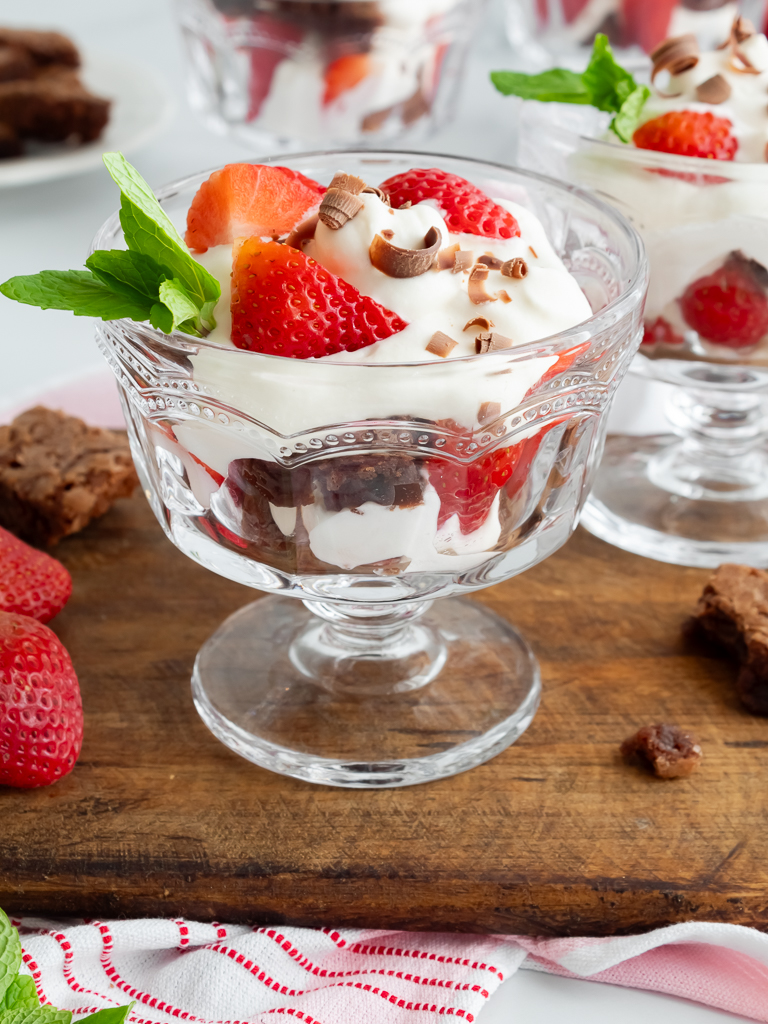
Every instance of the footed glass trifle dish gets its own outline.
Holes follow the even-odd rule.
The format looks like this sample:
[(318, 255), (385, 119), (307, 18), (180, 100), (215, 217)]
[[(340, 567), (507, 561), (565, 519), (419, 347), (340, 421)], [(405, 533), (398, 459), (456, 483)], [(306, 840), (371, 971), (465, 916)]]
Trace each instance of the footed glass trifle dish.
[[(145, 492), (168, 538), (187, 555), (214, 572), (267, 594), (224, 621), (198, 653), (192, 685), (197, 708), (206, 724), (230, 748), (267, 769), (315, 782), (350, 787), (400, 786), (445, 777), (484, 762), (513, 742), (529, 726), (538, 705), (541, 685), (535, 656), (512, 625), (465, 596), (521, 573), (558, 549), (573, 531), (602, 451), (607, 409), (640, 341), (647, 266), (639, 238), (619, 213), (581, 191), (538, 176), (472, 160), (428, 156), (440, 169), (424, 170), (424, 154), (338, 151), (192, 176), (158, 192), (162, 206), (222, 285), (215, 329), (204, 338), (120, 319), (98, 326), (99, 343), (119, 382), (133, 453)], [(320, 207), (289, 232), (236, 237), (219, 201), (232, 177), (254, 173), (264, 196), (271, 175), (282, 175), (281, 203)], [(115, 215), (93, 242), (99, 250), (122, 246), (121, 226)]]
[(434, 131), (451, 116), (473, 32), (486, 7), (483, 0), (231, 0), (175, 0), (186, 51), (188, 91), (191, 104), (208, 127), (262, 147), (309, 145), (377, 145), (397, 138), (412, 141)]
[(701, 51), (692, 35), (667, 40), (654, 54), (652, 88), (635, 127), (623, 142), (607, 127), (611, 115), (588, 106), (522, 103), (521, 163), (575, 181), (608, 199), (634, 223), (646, 244), (651, 274), (644, 319), (644, 339), (631, 372), (669, 385), (666, 412), (652, 436), (611, 436), (582, 521), (591, 532), (627, 550), (672, 563), (711, 568), (728, 561), (768, 567), (768, 84), (768, 39), (738, 18), (720, 49)]

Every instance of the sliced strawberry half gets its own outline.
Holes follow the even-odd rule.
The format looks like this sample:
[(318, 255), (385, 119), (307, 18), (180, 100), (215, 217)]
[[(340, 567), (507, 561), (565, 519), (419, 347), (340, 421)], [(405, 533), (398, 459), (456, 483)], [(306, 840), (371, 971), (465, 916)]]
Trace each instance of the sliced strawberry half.
[(312, 208), (318, 205), (325, 191), (324, 187), (296, 171), (282, 167), (242, 163), (228, 165), (212, 174), (201, 186), (193, 199), (188, 211), (185, 241), (189, 248), (202, 253), (210, 247), (234, 242), (235, 238), (255, 236), (267, 237), (286, 233), (298, 224)]
[(520, 236), (520, 227), (514, 216), (471, 183), (458, 176), (439, 169), (413, 169), (394, 176), (381, 183), (380, 188), (390, 196), (391, 206), (399, 208), (409, 201), (414, 205), (425, 200), (435, 200), (451, 233), (468, 233), (484, 237), (507, 239)]
[(331, 62), (325, 70), (325, 90), (322, 103), (327, 106), (345, 92), (352, 89), (368, 76), (371, 66), (371, 57), (363, 52), (344, 55)]
[(736, 349), (757, 344), (768, 332), (768, 271), (760, 264), (737, 251), (731, 253), (723, 265), (714, 272), (691, 283), (679, 301), (683, 319), (707, 341)]
[(326, 269), (302, 252), (290, 246), (257, 238), (248, 238), (234, 252), (232, 281), (232, 341), (238, 348), (301, 359), (324, 356), (343, 351), (355, 351), (402, 331), (408, 324), (401, 318)]
[(430, 481), (440, 498), (440, 511), (438, 517), (438, 529), (454, 514), (458, 515), (461, 533), (465, 535), (471, 534), (484, 523), (499, 491), (506, 486), (507, 496), (513, 498), (524, 483), (544, 435), (551, 425), (531, 437), (522, 440), (511, 446), (494, 450), (466, 465), (435, 459), (429, 460), (427, 465)]

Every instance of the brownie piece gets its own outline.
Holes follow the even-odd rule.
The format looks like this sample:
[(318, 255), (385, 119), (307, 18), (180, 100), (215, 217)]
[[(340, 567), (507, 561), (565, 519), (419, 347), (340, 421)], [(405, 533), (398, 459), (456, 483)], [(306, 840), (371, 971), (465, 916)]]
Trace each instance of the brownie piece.
[(21, 414), (11, 424), (0, 427), (0, 524), (24, 540), (37, 545), (53, 545), (63, 537), (81, 530), (93, 519), (105, 513), (118, 498), (129, 497), (138, 483), (126, 436), (122, 433), (88, 426), (81, 420), (38, 405)]
[(4, 27), (0, 27), (0, 45), (15, 47), (26, 51), (38, 66), (59, 65), (75, 68), (80, 66), (80, 57), (77, 49), (70, 39), (58, 32), (48, 31), (23, 30)]
[(109, 116), (110, 102), (91, 93), (83, 86), (75, 72), (67, 68), (52, 67), (44, 69), (34, 78), (0, 82), (0, 122), (6, 124), (21, 138), (32, 138), (47, 142), (59, 142), (74, 137), (83, 142), (90, 142), (98, 137), (106, 124)]
[(768, 716), (768, 573), (745, 565), (725, 564), (717, 569), (706, 584), (694, 614), (694, 623), (708, 636), (737, 656), (741, 664), (736, 683), (737, 692), (744, 706), (753, 713)]
[(677, 726), (666, 724), (656, 724), (643, 727), (634, 735), (621, 744), (621, 755), (628, 760), (639, 760), (661, 778), (687, 777), (698, 767), (702, 758), (701, 748), (692, 736)]
[(22, 143), (17, 133), (9, 126), (0, 122), (0, 158), (7, 158), (21, 155), (22, 151)]
[(34, 78), (37, 67), (29, 52), (21, 47), (4, 45), (0, 44), (0, 82), (8, 80)]

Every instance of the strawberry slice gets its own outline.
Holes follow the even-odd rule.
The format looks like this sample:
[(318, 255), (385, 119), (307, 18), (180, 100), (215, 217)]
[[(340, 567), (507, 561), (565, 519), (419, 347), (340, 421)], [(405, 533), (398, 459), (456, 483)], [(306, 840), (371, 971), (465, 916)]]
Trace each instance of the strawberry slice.
[(768, 271), (760, 264), (735, 250), (718, 270), (691, 283), (679, 300), (681, 312), (687, 324), (709, 342), (736, 349), (757, 344), (768, 332), (768, 299), (765, 294), (768, 287)]
[(590, 346), (590, 342), (583, 342), (559, 354), (556, 361), (543, 375), (537, 383), (530, 388), (526, 395), (531, 395), (543, 384), (569, 369), (580, 355), (587, 351)]
[(408, 324), (401, 318), (326, 269), (302, 252), (290, 246), (250, 237), (234, 250), (232, 281), (232, 341), (238, 348), (301, 359), (324, 356), (343, 351), (355, 351), (402, 331)]
[(200, 187), (188, 210), (185, 241), (189, 248), (202, 253), (212, 246), (232, 243), (237, 237), (252, 236), (267, 237), (286, 233), (298, 224), (312, 208), (318, 205), (325, 191), (324, 187), (296, 171), (281, 167), (242, 163), (228, 165), (212, 174)]
[(653, 346), (657, 344), (668, 345), (680, 345), (684, 344), (684, 337), (676, 331), (672, 325), (664, 318), (660, 316), (651, 322), (646, 321), (644, 325), (644, 332), (641, 346)]
[(688, 110), (673, 110), (644, 123), (634, 132), (633, 139), (635, 147), (687, 156), (718, 160), (733, 161), (739, 143), (731, 134), (732, 123), (729, 119), (715, 116), (712, 112), (699, 112)]
[(341, 94), (355, 87), (369, 74), (371, 62), (368, 54), (362, 53), (345, 54), (331, 62), (326, 69), (324, 77), (325, 81), (325, 90), (323, 98), (323, 105), (328, 105), (338, 98)]
[(466, 465), (435, 459), (428, 460), (427, 467), (430, 480), (440, 499), (440, 511), (438, 517), (438, 529), (454, 514), (458, 515), (461, 533), (467, 535), (478, 529), (485, 521), (498, 492), (505, 486), (508, 497), (513, 498), (523, 485), (542, 440), (550, 425), (531, 437), (522, 440), (511, 446), (494, 450)]
[(436, 201), (451, 233), (468, 233), (484, 237), (507, 239), (520, 236), (519, 224), (511, 213), (493, 201), (476, 186), (458, 176), (439, 169), (415, 169), (393, 176), (381, 184), (381, 189), (390, 196), (391, 205), (398, 209), (407, 202), (414, 204), (430, 199)]

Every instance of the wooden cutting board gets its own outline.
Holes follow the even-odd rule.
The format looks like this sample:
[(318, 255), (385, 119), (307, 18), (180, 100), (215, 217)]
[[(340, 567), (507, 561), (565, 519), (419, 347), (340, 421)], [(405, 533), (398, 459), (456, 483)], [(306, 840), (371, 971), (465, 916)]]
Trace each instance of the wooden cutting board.
[[(695, 603), (707, 572), (660, 564), (619, 552), (580, 531), (561, 552), (527, 573), (474, 598), (514, 621), (534, 647), (543, 667), (544, 697), (535, 722), (521, 740), (488, 764), (448, 780), (406, 789), (352, 792), (306, 784), (266, 772), (231, 753), (204, 728), (191, 703), (189, 679), (196, 650), (223, 619), (255, 594), (196, 565), (170, 546), (139, 493), (57, 551), (74, 576), (74, 596), (53, 625), (70, 651), (80, 678), (87, 720), (82, 757), (70, 777), (37, 792), (0, 789), (0, 905), (10, 912), (68, 916), (185, 916), (209, 920), (564, 935), (625, 933), (696, 918), (768, 928), (768, 721), (743, 712), (732, 691), (733, 665), (682, 641), (681, 625)], [(706, 754), (701, 770), (689, 779), (661, 781), (621, 762), (618, 744), (641, 725), (664, 719), (694, 730)]]

